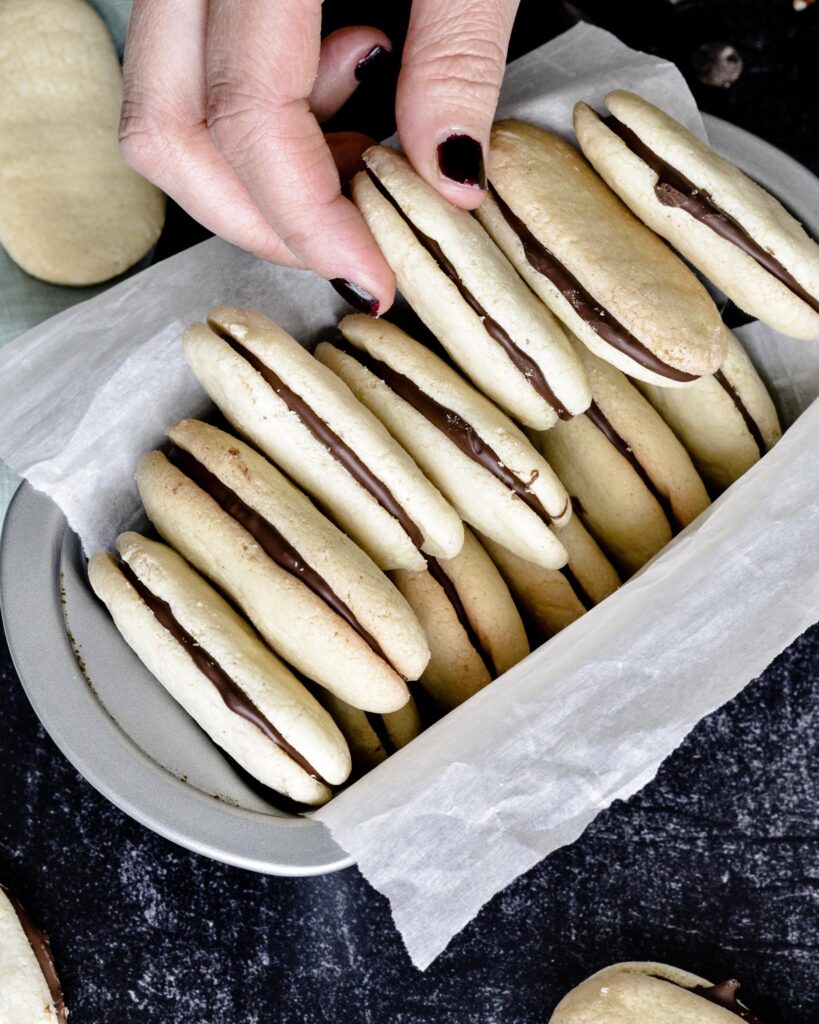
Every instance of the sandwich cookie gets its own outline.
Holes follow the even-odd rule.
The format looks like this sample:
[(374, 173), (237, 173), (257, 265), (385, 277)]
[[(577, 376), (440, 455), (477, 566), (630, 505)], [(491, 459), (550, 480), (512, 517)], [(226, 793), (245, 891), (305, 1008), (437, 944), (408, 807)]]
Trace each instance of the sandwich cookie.
[(332, 369), (389, 429), (462, 516), (472, 526), (538, 564), (551, 569), (566, 563), (566, 552), (549, 526), (563, 523), (572, 515), (567, 493), (548, 464), (519, 429), (502, 412), (434, 354), (393, 325), (361, 315), (351, 315), (341, 322), (342, 340), (320, 343), (315, 356)]
[(628, 575), (636, 571), (710, 504), (708, 494), (685, 449), (658, 413), (618, 369), (578, 345), (593, 391), (593, 402), (585, 414), (536, 436), (542, 450), (569, 490), (576, 513), (620, 571)]
[(102, 551), (89, 561), (89, 577), (95, 593), (107, 606), (120, 633), (150, 671), (211, 738), (257, 780), (299, 802), (312, 805), (324, 803), (331, 795), (330, 786), (342, 783), (350, 773), (350, 757), (344, 739), (325, 710), (245, 622), (174, 550), (130, 531), (117, 538), (120, 561)]
[(463, 541), (461, 520), (381, 423), (353, 397), (348, 388), (271, 319), (251, 311), (218, 306), (210, 312), (208, 325), (192, 324), (183, 337), (184, 353), (195, 374), (229, 422), (278, 465), (384, 569), (424, 567), (423, 552), (447, 558), (458, 552)]
[(526, 561), (499, 544), (486, 538), (482, 538), (485, 547), (504, 578), (521, 610), (539, 635), (549, 639), (615, 591), (620, 585), (619, 575), (576, 514), (567, 524), (556, 531), (568, 554), (568, 564), (559, 570), (547, 570)]
[(789, 336), (806, 339), (819, 337), (819, 246), (781, 203), (666, 113), (633, 93), (617, 90), (605, 97), (610, 116), (603, 118), (582, 102), (575, 109), (575, 131), (585, 155), (611, 187), (646, 224), (663, 237), (742, 309)]
[(738, 1024), (741, 1020), (748, 1024), (762, 1024), (761, 1020), (736, 997), (740, 984), (734, 979), (715, 984), (688, 972), (665, 964), (650, 962), (627, 962), (614, 965), (596, 973), (568, 993), (554, 1010), (549, 1024), (671, 1024)]
[(569, 418), (587, 408), (590, 398), (587, 381), (557, 318), (537, 300), (477, 221), (468, 213), (449, 204), (416, 173), (405, 158), (393, 150), (375, 145), (364, 154), (366, 171), (358, 174), (352, 182), (352, 195), (395, 274), (401, 292), (465, 374), (508, 413), (530, 427), (546, 429), (558, 418)]
[(343, 734), (350, 748), (355, 772), (363, 774), (380, 764), (399, 749), (405, 746), (422, 731), (418, 709), (412, 695), (405, 706), (395, 712), (382, 715), (357, 709), (329, 693), (324, 693), (321, 698)]
[(667, 389), (645, 384), (638, 385), (643, 393), (674, 431), (689, 453), (696, 467), (714, 494), (720, 493), (758, 461), (781, 438), (781, 428), (773, 401), (742, 345), (730, 331), (728, 337), (727, 355), (720, 369), (712, 376), (704, 377), (687, 389)]
[(277, 469), (250, 447), (214, 427), (190, 419), (174, 425), (168, 433), (175, 446), (167, 457), (159, 452), (148, 453), (140, 462), (136, 479), (146, 511), (162, 536), (238, 605), (278, 655), (304, 675), (356, 706), (379, 712), (398, 710), (409, 698), (404, 680), (418, 678), (430, 657), (423, 630), (403, 597), (364, 552), (319, 512)]
[(6, 1024), (66, 1024), (68, 1016), (48, 937), (33, 921), (17, 898), (0, 884), (0, 1020)]
[(429, 559), (428, 569), (423, 572), (396, 570), (391, 576), (414, 610), (425, 630), (431, 652), (430, 662), (419, 680), (442, 710), (448, 711), (460, 704), (528, 655), (529, 647), (524, 627), (507, 586), (489, 556), (471, 532), (466, 529), (464, 546), (458, 555), (448, 560)]
[(660, 386), (682, 386), (718, 369), (724, 357), (723, 327), (717, 308), (703, 285), (663, 242), (630, 213), (571, 145), (548, 131), (517, 121), (500, 121), (494, 126), (489, 160), (490, 194), (476, 215), (534, 291), (592, 351), (630, 375)]

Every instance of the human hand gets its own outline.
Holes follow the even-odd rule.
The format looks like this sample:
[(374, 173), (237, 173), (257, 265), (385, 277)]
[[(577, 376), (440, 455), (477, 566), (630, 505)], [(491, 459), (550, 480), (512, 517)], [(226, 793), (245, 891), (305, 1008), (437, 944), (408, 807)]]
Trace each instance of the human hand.
[[(125, 59), (121, 147), (125, 159), (213, 232), (267, 260), (289, 266), (308, 267), (330, 280), (358, 308), (374, 314), (387, 310), (394, 297), (395, 279), (355, 206), (341, 194), (341, 182), (360, 166), (361, 154), (373, 140), (355, 133), (323, 135), (319, 124), (338, 110), (357, 87), (356, 67), (378, 47), (390, 50), (390, 40), (376, 28), (356, 27), (340, 30), (321, 41), (321, 0), (134, 0)], [(396, 117), (402, 146), (420, 174), (450, 201), (467, 209), (477, 207), (485, 194), (483, 163), (518, 0), (447, 0), (414, 0), (396, 97)]]

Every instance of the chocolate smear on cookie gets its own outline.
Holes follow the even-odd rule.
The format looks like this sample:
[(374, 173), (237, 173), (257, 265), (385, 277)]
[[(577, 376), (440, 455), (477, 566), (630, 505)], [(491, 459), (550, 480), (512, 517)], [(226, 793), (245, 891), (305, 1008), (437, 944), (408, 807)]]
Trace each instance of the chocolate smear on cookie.
[(664, 206), (681, 209), (744, 252), (815, 311), (819, 313), (819, 299), (808, 292), (771, 252), (758, 243), (738, 221), (720, 207), (706, 191), (701, 189), (647, 146), (634, 131), (610, 114), (602, 120), (605, 125), (622, 139), (627, 147), (659, 176), (653, 190), (657, 199)]
[(428, 563), (427, 567), (430, 574), (443, 590), (453, 609), (472, 646), (482, 661), (491, 679), (497, 678), (497, 671), (490, 653), (486, 649), (470, 619), (466, 609), (454, 583), (438, 560), (433, 557), (428, 557)]
[(413, 380), (367, 352), (356, 347), (343, 339), (334, 339), (330, 344), (362, 365), (417, 411), (429, 422), (438, 429), (466, 455), (493, 475), (519, 498), (549, 526), (553, 520), (539, 499), (503, 462), (500, 457), (480, 436), (474, 427), (453, 410), (444, 406), (420, 388)]
[(502, 348), (510, 360), (534, 389), (561, 418), (568, 421), (572, 416), (555, 394), (546, 379), (539, 365), (516, 344), (506, 330), (491, 317), (472, 293), (468, 290), (451, 261), (447, 258), (438, 242), (422, 232), (411, 220), (377, 176), (368, 167), (367, 174), (379, 193), (389, 202), (413, 233), (418, 241), (434, 260), (445, 275), (450, 279), (466, 302), (481, 320), (486, 331)]
[(747, 428), (751, 434), (761, 457), (767, 453), (767, 446), (760, 429), (741, 397), (722, 370), (714, 372), (714, 378), (727, 394), (741, 415)]

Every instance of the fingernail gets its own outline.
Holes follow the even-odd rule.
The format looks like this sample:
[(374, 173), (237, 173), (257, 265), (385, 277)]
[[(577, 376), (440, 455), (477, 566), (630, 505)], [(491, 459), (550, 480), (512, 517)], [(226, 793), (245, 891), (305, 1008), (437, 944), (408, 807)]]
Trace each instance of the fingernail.
[(368, 80), (376, 75), (392, 58), (392, 51), (380, 44), (375, 46), (363, 57), (358, 62), (355, 67), (354, 74), (356, 79), (360, 82)]
[(453, 134), (438, 146), (438, 165), (442, 176), (461, 184), (473, 187), (486, 188), (486, 178), (482, 148), (479, 142), (466, 134)]
[(330, 283), (340, 296), (359, 312), (366, 313), (374, 317), (378, 316), (381, 302), (361, 286), (341, 278), (330, 279)]

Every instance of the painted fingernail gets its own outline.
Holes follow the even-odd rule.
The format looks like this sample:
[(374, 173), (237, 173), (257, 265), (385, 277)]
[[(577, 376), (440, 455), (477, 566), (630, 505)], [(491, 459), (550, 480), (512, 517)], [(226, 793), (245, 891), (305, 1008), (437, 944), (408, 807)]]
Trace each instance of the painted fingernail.
[(340, 296), (358, 311), (375, 317), (379, 314), (380, 302), (374, 296), (361, 286), (341, 278), (330, 279), (330, 283)]
[(473, 187), (486, 188), (486, 177), (482, 147), (478, 141), (465, 134), (453, 134), (438, 146), (437, 154), (439, 170), (443, 176), (460, 184)]
[(380, 70), (389, 63), (393, 56), (391, 50), (379, 44), (375, 46), (362, 57), (355, 66), (354, 74), (357, 81), (362, 82), (370, 79), (378, 74)]

